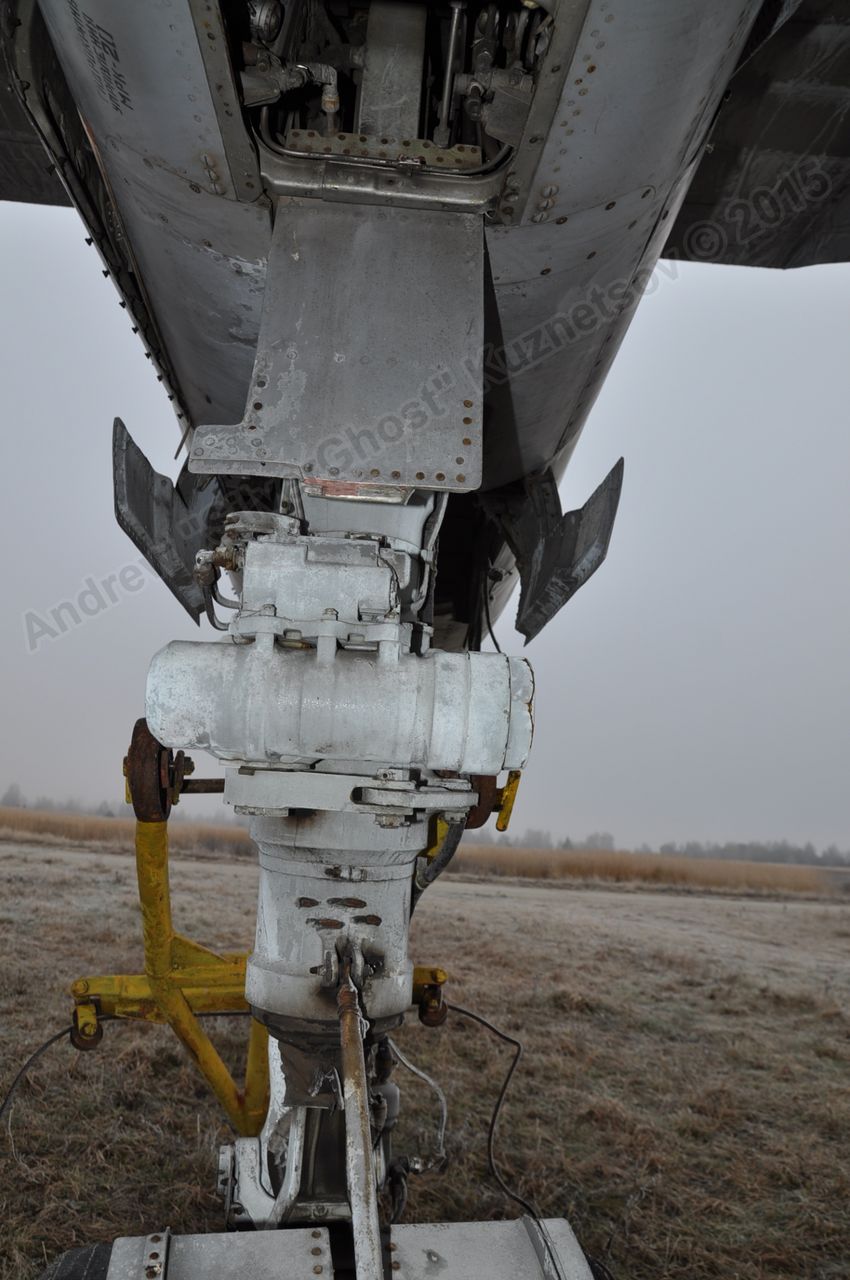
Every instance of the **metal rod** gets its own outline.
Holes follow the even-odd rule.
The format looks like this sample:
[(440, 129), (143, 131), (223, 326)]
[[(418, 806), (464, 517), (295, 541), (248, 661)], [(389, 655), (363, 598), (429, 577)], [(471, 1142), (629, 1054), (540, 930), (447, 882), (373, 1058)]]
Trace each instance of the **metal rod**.
[(454, 70), (461, 15), (463, 6), (460, 0), (452, 0), (451, 4), (452, 12), (447, 51), (446, 65), (440, 113), (439, 139), (435, 131), (435, 140), (442, 145), (448, 144), (450, 134), (449, 125), (449, 115), (451, 104)]
[(224, 791), (225, 780), (222, 778), (200, 779), (188, 778), (183, 780), (180, 786), (180, 794), (207, 794), (220, 793)]
[(346, 1131), (346, 1172), (351, 1218), (357, 1280), (383, 1280), (382, 1250), (368, 1102), (368, 1093), (358, 994), (348, 975), (338, 991), (337, 999), (342, 1057), (344, 1107)]

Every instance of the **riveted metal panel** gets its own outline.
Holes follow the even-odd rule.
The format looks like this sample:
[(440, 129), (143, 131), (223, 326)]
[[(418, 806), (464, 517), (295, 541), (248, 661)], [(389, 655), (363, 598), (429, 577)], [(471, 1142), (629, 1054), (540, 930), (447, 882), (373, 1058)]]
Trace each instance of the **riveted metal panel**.
[[(268, 1280), (315, 1280), (317, 1266), (322, 1266), (329, 1279), (333, 1274), (328, 1231), (322, 1228), (251, 1233), (212, 1233), (204, 1235), (170, 1236), (166, 1257), (150, 1262), (150, 1251), (145, 1247), (154, 1237), (120, 1238), (114, 1245), (107, 1280), (172, 1280)], [(158, 1264), (162, 1269), (157, 1276), (153, 1270)]]
[(192, 424), (211, 412), (240, 414), (257, 341), (271, 227), (271, 208), (259, 200), (262, 193), (256, 157), (243, 124), (229, 62), (219, 4), (201, 4), (197, 27), (189, 0), (153, 0), (144, 4), (115, 4), (107, 0), (45, 0), (40, 7), (117, 211), (120, 234), (166, 350)]
[(394, 1227), (392, 1231), (393, 1261), (398, 1263), (398, 1274), (408, 1280), (431, 1280), (438, 1276), (451, 1280), (546, 1280), (592, 1280), (588, 1264), (567, 1222), (562, 1219), (547, 1219), (537, 1228), (528, 1218), (504, 1222), (429, 1224)]
[(483, 228), (476, 214), (392, 208), (294, 199), (278, 202), (257, 356), (244, 420), (236, 425), (200, 427), (193, 442), (189, 468), (198, 472), (299, 477), (336, 484), (378, 484), (455, 491), (473, 490), (480, 484), (482, 449)]

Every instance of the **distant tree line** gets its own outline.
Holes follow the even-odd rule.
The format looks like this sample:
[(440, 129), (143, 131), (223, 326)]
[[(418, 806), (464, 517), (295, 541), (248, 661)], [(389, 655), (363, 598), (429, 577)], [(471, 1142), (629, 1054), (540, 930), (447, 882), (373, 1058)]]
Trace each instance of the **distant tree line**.
[(811, 842), (801, 845), (794, 844), (786, 840), (763, 842), (744, 842), (706, 843), (691, 841), (680, 845), (673, 842), (661, 844), (659, 854), (701, 858), (786, 864), (843, 867), (850, 866), (850, 851), (842, 851), (833, 843), (819, 852)]
[[(0, 808), (13, 808), (28, 809), (38, 812), (52, 812), (87, 815), (110, 818), (117, 817), (132, 818), (132, 812), (123, 796), (112, 801), (103, 800), (99, 803), (86, 803), (70, 797), (62, 802), (41, 794), (29, 803), (19, 783), (11, 783), (0, 796)], [(199, 804), (195, 802), (183, 803), (172, 809), (169, 821), (212, 823), (219, 825), (247, 826), (247, 820), (241, 815), (235, 815), (230, 807)]]
[[(760, 842), (665, 842), (656, 850), (644, 842), (635, 852), (656, 855), (830, 867), (850, 867), (850, 851), (841, 851), (834, 843), (819, 852), (811, 842), (800, 845), (784, 840)], [(617, 847), (614, 836), (608, 832), (592, 832), (583, 839), (554, 838), (548, 830), (529, 828), (520, 836), (495, 833), (492, 826), (469, 832), (468, 842), (481, 845), (551, 850), (613, 850)], [(39, 796), (29, 805), (18, 783), (11, 783), (0, 798), (0, 807), (89, 814), (106, 817), (126, 816), (128, 811), (123, 800), (87, 805), (71, 799), (58, 803), (48, 797)], [(187, 812), (173, 811), (173, 819), (209, 821), (209, 817)], [(223, 810), (215, 822), (245, 824), (228, 810)]]
[[(645, 843), (633, 851), (642, 854), (803, 865), (850, 867), (850, 851), (842, 851), (834, 843), (820, 851), (810, 842), (800, 845), (784, 840), (759, 842), (733, 841), (722, 843), (692, 841), (682, 842), (666, 842), (656, 849)], [(498, 835), (486, 828), (469, 833), (469, 843), (499, 845), (506, 847), (554, 850), (612, 850), (617, 847), (614, 836), (607, 832), (593, 832), (583, 839), (553, 838), (548, 830), (529, 828), (521, 835)]]

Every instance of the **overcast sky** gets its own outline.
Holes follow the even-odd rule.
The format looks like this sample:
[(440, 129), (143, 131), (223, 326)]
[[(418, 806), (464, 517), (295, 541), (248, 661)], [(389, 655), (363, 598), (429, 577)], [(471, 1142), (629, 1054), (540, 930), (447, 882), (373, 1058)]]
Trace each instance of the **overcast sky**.
[[(598, 829), (611, 831), (622, 846), (684, 839), (779, 838), (850, 847), (848, 655), (850, 651), (848, 579), (850, 447), (850, 268), (842, 266), (783, 273), (680, 264), (643, 302), (588, 424), (563, 486), (564, 508), (581, 504), (622, 453), (626, 459), (624, 491), (607, 563), (527, 650), (537, 676), (537, 734), (514, 821), (576, 838)], [(162, 583), (138, 569), (139, 555), (113, 522), (111, 481), (111, 419), (119, 414), (157, 468), (176, 475), (177, 424), (74, 212), (0, 204), (0, 358), (2, 362), (4, 603), (0, 620), (4, 732), (0, 737), (0, 792), (17, 780), (27, 793), (98, 800), (121, 794), (120, 765), (133, 721), (143, 713), (144, 679), (150, 658), (168, 639), (199, 635)], [(107, 608), (88, 596), (89, 619), (29, 648), (35, 618), (83, 591), (91, 578)], [(503, 648), (519, 653), (523, 639), (512, 629), (515, 604), (496, 627)]]

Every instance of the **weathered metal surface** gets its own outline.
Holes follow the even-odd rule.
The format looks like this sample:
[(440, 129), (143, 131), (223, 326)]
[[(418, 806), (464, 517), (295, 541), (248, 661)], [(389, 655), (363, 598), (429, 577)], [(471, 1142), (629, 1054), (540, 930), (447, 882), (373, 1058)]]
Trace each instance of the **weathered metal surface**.
[(238, 162), (230, 163), (218, 110), (239, 111), (230, 65), (220, 5), (188, 0), (165, 4), (162, 0), (143, 6), (117, 6), (109, 0), (85, 0), (85, 5), (57, 0), (44, 0), (40, 5), (53, 41), (86, 115), (122, 146), (214, 194), (254, 199), (260, 187), (244, 188), (244, 181), (257, 178), (256, 163), (245, 138)]
[(478, 800), (468, 813), (465, 825), (467, 829), (478, 829), (484, 826), (497, 807), (498, 794), (497, 775), (475, 775), (470, 780), (472, 785), (478, 793)]
[[(228, 95), (235, 93), (222, 33), (219, 4), (205, 5), (200, 34), (188, 0), (115, 6), (110, 0), (86, 0), (85, 7), (60, 0), (46, 0), (41, 9), (78, 108), (94, 143), (117, 213), (115, 220), (123, 244), (128, 247), (151, 311), (166, 348), (192, 422), (197, 422), (213, 403), (224, 412), (241, 413), (256, 345), (271, 223), (269, 207), (257, 202), (262, 189), (255, 157)], [(220, 120), (236, 124), (253, 163), (253, 176), (245, 173), (241, 159), (230, 163), (233, 134), (223, 137)], [(208, 59), (214, 58), (220, 73), (210, 89)]]
[(722, 109), (664, 251), (666, 256), (710, 263), (787, 268), (830, 262), (846, 262), (850, 256), (850, 117), (847, 110), (847, 86), (850, 73), (850, 14), (831, 0), (790, 0), (782, 6), (765, 6), (748, 45), (748, 53), (731, 80), (729, 100)]
[(482, 152), (477, 146), (462, 144), (451, 147), (440, 147), (428, 140), (409, 138), (399, 134), (391, 135), (383, 134), (375, 135), (344, 133), (325, 135), (313, 130), (293, 128), (286, 134), (287, 149), (307, 156), (320, 157), (327, 156), (354, 157), (424, 166), (459, 173), (469, 169), (476, 169), (482, 164)]
[(288, 649), (273, 645), (174, 641), (153, 658), (148, 678), (146, 706), (147, 720), (158, 737), (176, 748), (208, 750), (220, 759), (263, 765), (355, 761), (368, 764), (490, 774), (525, 766), (532, 737), (531, 703), (533, 688), (530, 666), (522, 660), (493, 653), (451, 654), (434, 650), (423, 657), (403, 653), (394, 664), (365, 660), (356, 651), (340, 650), (332, 662), (319, 662), (313, 649)]
[(353, 157), (318, 156), (308, 157), (294, 156), (284, 149), (270, 146), (259, 141), (258, 152), (263, 184), (270, 194), (280, 198), (317, 198), (325, 201), (396, 207), (476, 212), (480, 215), (492, 208), (502, 189), (509, 166), (507, 155), (477, 171), (457, 172), (437, 172), (438, 166), (422, 171), (420, 167), (380, 160), (370, 164), (356, 163)]
[(173, 798), (168, 772), (172, 757), (170, 752), (150, 731), (144, 717), (135, 722), (130, 745), (124, 764), (124, 770), (130, 797), (137, 820), (146, 823), (164, 822), (169, 816)]
[(224, 787), (225, 802), (232, 805), (236, 812), (264, 816), (287, 816), (293, 810), (309, 810), (374, 814), (391, 813), (466, 811), (475, 794), (467, 785), (460, 785), (452, 789), (435, 785), (419, 785), (415, 781), (383, 783), (376, 776), (333, 773), (315, 770), (289, 770), (250, 769), (228, 769)]
[(197, 623), (204, 608), (203, 592), (192, 576), (195, 552), (199, 543), (204, 540), (219, 497), (218, 487), (214, 483), (202, 489), (191, 475), (181, 493), (167, 476), (158, 474), (132, 439), (120, 418), (115, 418), (113, 432), (113, 471), (115, 514), (119, 525), (135, 544), (189, 614)]
[(71, 202), (53, 168), (34, 128), (13, 93), (11, 79), (0, 53), (0, 200), (16, 201), (49, 205), (70, 205)]
[(491, 425), (485, 462), (485, 488), (495, 487), (552, 465), (557, 477), (563, 472), (661, 250), (691, 177), (705, 137), (760, 5), (760, 0), (736, 0), (724, 5), (648, 0), (615, 9), (603, 0), (593, 0), (559, 11), (549, 54), (499, 206), (504, 225), (489, 225), (486, 234), (500, 328), (488, 334), (485, 381)]
[(598, 568), (605, 559), (619, 501), (623, 472), (623, 459), (620, 460), (581, 508), (562, 515), (556, 482), (551, 471), (528, 478), (515, 496), (504, 499), (500, 515), (510, 545), (517, 559), (522, 587), (516, 627), (529, 640), (533, 639)]
[(359, 114), (356, 126), (358, 133), (395, 136), (400, 139), (418, 138), (427, 10), (424, 5), (380, 0), (372, 0), (368, 13), (365, 56), (359, 99)]
[(151, 1274), (147, 1269), (151, 1264), (146, 1258), (146, 1247), (151, 1244), (156, 1248), (154, 1237), (121, 1238), (115, 1241), (106, 1280), (211, 1280), (212, 1276), (217, 1280), (315, 1280), (319, 1273), (332, 1280), (333, 1272), (329, 1236), (326, 1229), (317, 1227), (276, 1232), (266, 1232), (171, 1236), (167, 1260), (160, 1259), (162, 1270)]
[[(497, 195), (504, 225), (487, 229), (496, 296), (488, 324), (488, 451), (486, 484), (493, 486), (554, 462), (560, 474), (631, 317), (641, 272), (651, 268), (664, 243), (714, 114), (759, 6), (754, 0), (715, 6), (643, 0), (616, 12), (594, 0), (560, 12), (518, 153), (495, 180), (344, 166), (341, 159), (287, 158), (258, 147), (267, 190), (353, 201), (489, 200)], [(149, 298), (196, 420), (235, 421), (243, 411), (258, 327), (268, 241), (268, 216), (257, 206), (214, 197), (203, 188), (210, 176), (201, 163), (200, 193), (193, 193), (170, 149), (177, 117), (197, 128), (212, 128), (218, 117), (206, 86), (207, 108), (198, 127), (183, 100), (163, 98), (160, 23), (164, 9), (133, 6), (120, 12), (102, 0), (97, 12), (119, 43), (122, 73), (133, 83), (135, 114), (145, 132), (144, 146), (122, 146), (124, 122), (86, 84), (88, 68), (65, 5), (49, 0), (63, 62), (110, 177), (112, 191)], [(505, 259), (525, 262), (523, 273), (504, 274)], [(180, 3), (173, 8), (182, 30), (190, 8)], [(116, 26), (137, 21), (138, 33), (119, 35)], [(146, 83), (158, 87), (155, 102), (143, 96)], [(406, 296), (397, 314), (408, 316)], [(207, 79), (199, 56), (196, 73)]]
[(500, 1222), (411, 1225), (395, 1226), (392, 1230), (391, 1255), (399, 1275), (407, 1280), (429, 1280), (438, 1275), (450, 1280), (545, 1280), (592, 1280), (590, 1268), (568, 1224), (562, 1219), (546, 1219), (543, 1224), (556, 1254), (557, 1263), (549, 1256), (541, 1260), (524, 1219)]
[(268, 1226), (276, 1227), (287, 1221), (292, 1215), (301, 1186), (307, 1115), (306, 1108), (298, 1107), (291, 1110), (286, 1153), (285, 1173), (282, 1184), (269, 1213)]
[[(540, 1257), (530, 1220), (393, 1226), (390, 1245), (391, 1272), (406, 1280), (433, 1280), (438, 1275), (450, 1280), (585, 1280), (592, 1280), (592, 1273), (568, 1224), (562, 1219), (545, 1219), (541, 1225), (556, 1255), (554, 1260), (545, 1249)], [(155, 1280), (252, 1280), (316, 1280), (317, 1275), (333, 1280), (334, 1273), (327, 1229), (293, 1228), (283, 1232), (260, 1232), (171, 1237), (167, 1260)], [(106, 1280), (152, 1280), (144, 1271), (146, 1251), (156, 1247), (153, 1236), (116, 1240)], [(381, 1280), (383, 1272), (358, 1263), (358, 1280)]]
[(189, 466), (195, 472), (285, 476), (366, 485), (375, 483), (453, 491), (473, 490), (480, 484), (482, 457), (483, 234), (480, 219), (472, 214), (386, 209), (303, 200), (278, 202), (257, 354), (244, 419), (235, 425), (205, 426), (195, 432)]
[[(377, 826), (373, 817), (339, 813), (305, 813), (294, 817), (252, 819), (251, 833), (259, 851), (259, 898), (255, 946), (247, 967), (246, 994), (252, 1006), (280, 1016), (310, 1020), (314, 1027), (333, 1018), (332, 992), (340, 975), (340, 955), (347, 955), (362, 966), (368, 956), (372, 964), (360, 972), (364, 1005), (370, 1018), (398, 1016), (411, 1006), (413, 970), (409, 955), (409, 918), (413, 865), (427, 842), (427, 823), (421, 821), (388, 828)], [(364, 905), (345, 906), (346, 898)]]

